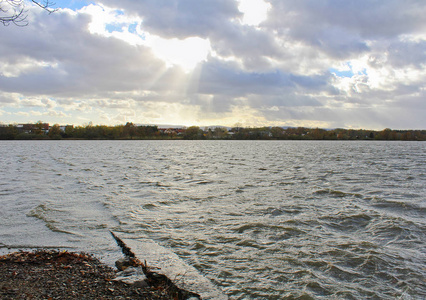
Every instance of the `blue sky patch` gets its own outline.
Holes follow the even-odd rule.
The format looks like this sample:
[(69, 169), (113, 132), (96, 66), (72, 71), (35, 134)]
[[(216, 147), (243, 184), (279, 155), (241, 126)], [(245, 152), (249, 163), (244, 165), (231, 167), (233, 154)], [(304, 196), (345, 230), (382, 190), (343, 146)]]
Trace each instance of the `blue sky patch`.
[(81, 0), (56, 0), (51, 3), (55, 3), (54, 7), (52, 8), (69, 8), (73, 10), (78, 10), (88, 5), (95, 2), (91, 1)]
[(339, 77), (347, 77), (349, 78), (355, 75), (354, 74), (352, 71), (353, 70), (348, 70), (340, 71), (336, 69), (332, 68), (329, 69), (330, 72), (335, 74)]
[(123, 32), (123, 25), (125, 24), (106, 24), (105, 29), (107, 31), (110, 33), (115, 32)]

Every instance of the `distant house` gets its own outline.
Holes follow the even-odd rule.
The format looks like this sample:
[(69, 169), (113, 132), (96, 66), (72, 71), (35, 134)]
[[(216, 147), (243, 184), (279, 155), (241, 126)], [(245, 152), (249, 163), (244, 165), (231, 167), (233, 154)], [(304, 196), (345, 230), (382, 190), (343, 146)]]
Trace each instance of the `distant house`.
[(184, 129), (180, 128), (159, 128), (158, 130), (164, 134), (167, 135), (182, 135), (185, 131)]
[(49, 131), (49, 124), (47, 123), (37, 123), (35, 124), (19, 124), (15, 127), (17, 128), (19, 132), (23, 133), (34, 134), (47, 134)]
[(72, 129), (73, 128), (75, 127), (72, 125), (60, 125), (59, 128), (61, 132), (65, 132), (66, 128), (68, 128), (68, 127)]

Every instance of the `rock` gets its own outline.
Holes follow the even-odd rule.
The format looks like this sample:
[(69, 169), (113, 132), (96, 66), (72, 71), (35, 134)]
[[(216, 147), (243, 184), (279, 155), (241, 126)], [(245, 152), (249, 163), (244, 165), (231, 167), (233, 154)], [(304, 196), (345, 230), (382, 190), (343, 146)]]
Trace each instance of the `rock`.
[(131, 264), (130, 260), (126, 257), (127, 258), (122, 258), (116, 261), (115, 264), (116, 268), (120, 271), (124, 271), (125, 270), (129, 267), (131, 266)]
[(147, 278), (143, 272), (142, 268), (139, 266), (140, 267), (135, 267), (129, 266), (124, 270), (116, 274), (117, 276), (112, 280), (123, 282), (130, 285), (134, 285), (137, 287), (145, 287), (149, 285), (146, 283)]
[(133, 285), (134, 287), (141, 288), (145, 288), (149, 286), (147, 282), (144, 280), (138, 280), (134, 282)]

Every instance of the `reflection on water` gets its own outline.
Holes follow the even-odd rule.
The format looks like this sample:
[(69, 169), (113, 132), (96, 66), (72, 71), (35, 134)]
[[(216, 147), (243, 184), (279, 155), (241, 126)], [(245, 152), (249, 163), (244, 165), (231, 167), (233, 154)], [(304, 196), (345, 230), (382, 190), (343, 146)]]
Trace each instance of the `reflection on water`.
[(112, 229), (127, 238), (139, 238), (153, 242), (172, 251), (212, 281), (233, 299), (418, 299), (426, 297), (425, 278), (426, 144), (413, 142), (352, 142), (178, 141), (25, 141), (19, 142), (0, 142), (2, 153), (0, 183), (0, 203), (1, 247), (58, 246), (93, 252), (108, 261), (118, 251), (107, 230)]

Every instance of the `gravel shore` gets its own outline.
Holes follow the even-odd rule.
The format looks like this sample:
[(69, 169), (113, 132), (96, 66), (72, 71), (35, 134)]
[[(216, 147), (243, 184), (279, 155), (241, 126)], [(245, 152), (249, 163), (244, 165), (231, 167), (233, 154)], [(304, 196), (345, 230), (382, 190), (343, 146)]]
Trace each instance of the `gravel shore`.
[(112, 280), (116, 277), (116, 271), (110, 267), (103, 264), (97, 259), (89, 254), (60, 251), (39, 250), (34, 252), (16, 252), (0, 256), (0, 299), (7, 299), (131, 299), (183, 299), (178, 295), (173, 295), (166, 285), (139, 287)]

